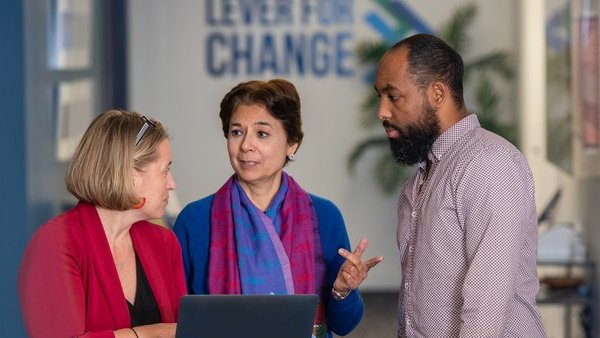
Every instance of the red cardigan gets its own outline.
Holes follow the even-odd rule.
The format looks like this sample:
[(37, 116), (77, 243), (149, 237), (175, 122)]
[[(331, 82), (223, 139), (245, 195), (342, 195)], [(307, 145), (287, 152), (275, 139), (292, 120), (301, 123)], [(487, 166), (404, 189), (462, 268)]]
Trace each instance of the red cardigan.
[[(38, 229), (30, 241), (25, 251), (19, 272), (18, 281), (19, 295), (25, 324), (30, 337), (114, 337), (113, 330), (131, 327), (129, 312), (104, 230), (95, 207), (81, 201), (76, 207), (49, 221)], [(130, 230), (134, 248), (142, 265), (159, 308), (162, 322), (172, 323), (177, 321), (179, 300), (186, 291), (180, 246), (174, 234), (169, 230), (145, 221), (134, 223)]]

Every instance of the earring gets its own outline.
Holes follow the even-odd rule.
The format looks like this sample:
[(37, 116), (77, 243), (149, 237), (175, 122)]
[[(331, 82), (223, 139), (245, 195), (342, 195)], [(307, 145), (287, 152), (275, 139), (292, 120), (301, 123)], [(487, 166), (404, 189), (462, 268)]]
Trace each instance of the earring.
[(292, 154), (288, 154), (287, 157), (290, 161), (294, 161), (295, 159), (295, 153), (290, 153)]
[(145, 205), (146, 199), (145, 197), (141, 197), (140, 201), (132, 207), (134, 208), (132, 209), (140, 209)]

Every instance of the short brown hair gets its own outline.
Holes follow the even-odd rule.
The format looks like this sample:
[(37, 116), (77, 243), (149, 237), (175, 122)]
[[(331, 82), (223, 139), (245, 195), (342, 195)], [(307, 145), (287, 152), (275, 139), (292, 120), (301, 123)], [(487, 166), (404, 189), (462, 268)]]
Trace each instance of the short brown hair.
[(222, 124), (222, 129), (225, 137), (228, 137), (230, 121), (233, 113), (239, 105), (258, 105), (263, 106), (273, 117), (282, 122), (285, 131), (287, 136), (287, 141), (289, 145), (297, 143), (300, 145), (304, 135), (302, 129), (301, 110), (300, 97), (294, 85), (289, 81), (282, 79), (273, 79), (268, 81), (250, 81), (240, 83), (229, 91), (222, 100), (220, 106), (220, 117)]
[[(68, 166), (65, 178), (66, 187), (69, 192), (78, 199), (107, 209), (124, 211), (130, 209), (140, 201), (134, 190), (132, 168), (141, 171), (148, 164), (157, 159), (157, 149), (160, 142), (168, 137), (166, 129), (157, 119), (145, 118), (138, 113), (121, 110), (109, 110), (96, 117), (85, 132)], [(145, 123), (149, 125), (138, 144), (135, 144), (137, 135)]]

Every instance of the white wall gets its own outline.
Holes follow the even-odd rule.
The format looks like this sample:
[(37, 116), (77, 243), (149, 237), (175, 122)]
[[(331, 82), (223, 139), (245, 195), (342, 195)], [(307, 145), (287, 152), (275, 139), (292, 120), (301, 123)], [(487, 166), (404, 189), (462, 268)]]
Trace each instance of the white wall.
[[(184, 204), (215, 192), (232, 172), (227, 159), (225, 141), (221, 132), (218, 111), (220, 100), (231, 87), (248, 78), (240, 77), (210, 78), (204, 70), (204, 40), (208, 30), (204, 23), (204, 1), (196, 0), (163, 1), (159, 0), (130, 0), (130, 108), (161, 119), (171, 131), (174, 160), (173, 171), (178, 185), (177, 192), (179, 200)], [(291, 80), (296, 84), (302, 99), (305, 140), (298, 154), (298, 160), (288, 166), (288, 170), (307, 191), (329, 198), (339, 206), (346, 220), (352, 243), (357, 243), (362, 236), (370, 238), (370, 247), (366, 255), (385, 255), (385, 261), (372, 271), (364, 287), (368, 289), (396, 289), (399, 284), (399, 266), (396, 243), (396, 197), (384, 197), (376, 188), (371, 175), (371, 165), (375, 157), (370, 154), (362, 160), (354, 177), (349, 176), (346, 169), (346, 159), (353, 146), (366, 135), (359, 125), (358, 113), (361, 100), (373, 87), (363, 80), (363, 70), (357, 70), (353, 78), (303, 76), (290, 76)], [(481, 7), (472, 32), (475, 40), (471, 50), (472, 55), (499, 48), (515, 51), (517, 46), (517, 1), (476, 1)], [(450, 16), (453, 8), (468, 1), (436, 1), (406, 0), (415, 12), (435, 28)], [(353, 31), (356, 40), (375, 36), (371, 28), (365, 25), (363, 15), (369, 9), (379, 10), (373, 1), (356, 0), (354, 4), (355, 15)], [(515, 107), (513, 99), (502, 107), (510, 114)], [(512, 94), (513, 89), (507, 88), (507, 92)]]

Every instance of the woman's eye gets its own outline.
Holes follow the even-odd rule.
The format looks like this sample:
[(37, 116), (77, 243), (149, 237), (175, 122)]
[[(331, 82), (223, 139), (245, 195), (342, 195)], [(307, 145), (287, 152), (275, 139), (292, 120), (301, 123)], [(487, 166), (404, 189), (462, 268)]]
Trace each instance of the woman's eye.
[(269, 136), (269, 133), (263, 131), (259, 131), (257, 134), (259, 138), (265, 138)]
[(390, 95), (389, 98), (391, 101), (395, 101), (399, 99), (399, 96), (396, 96)]
[(229, 135), (232, 136), (238, 136), (242, 134), (241, 130), (233, 129), (235, 130), (230, 130)]

